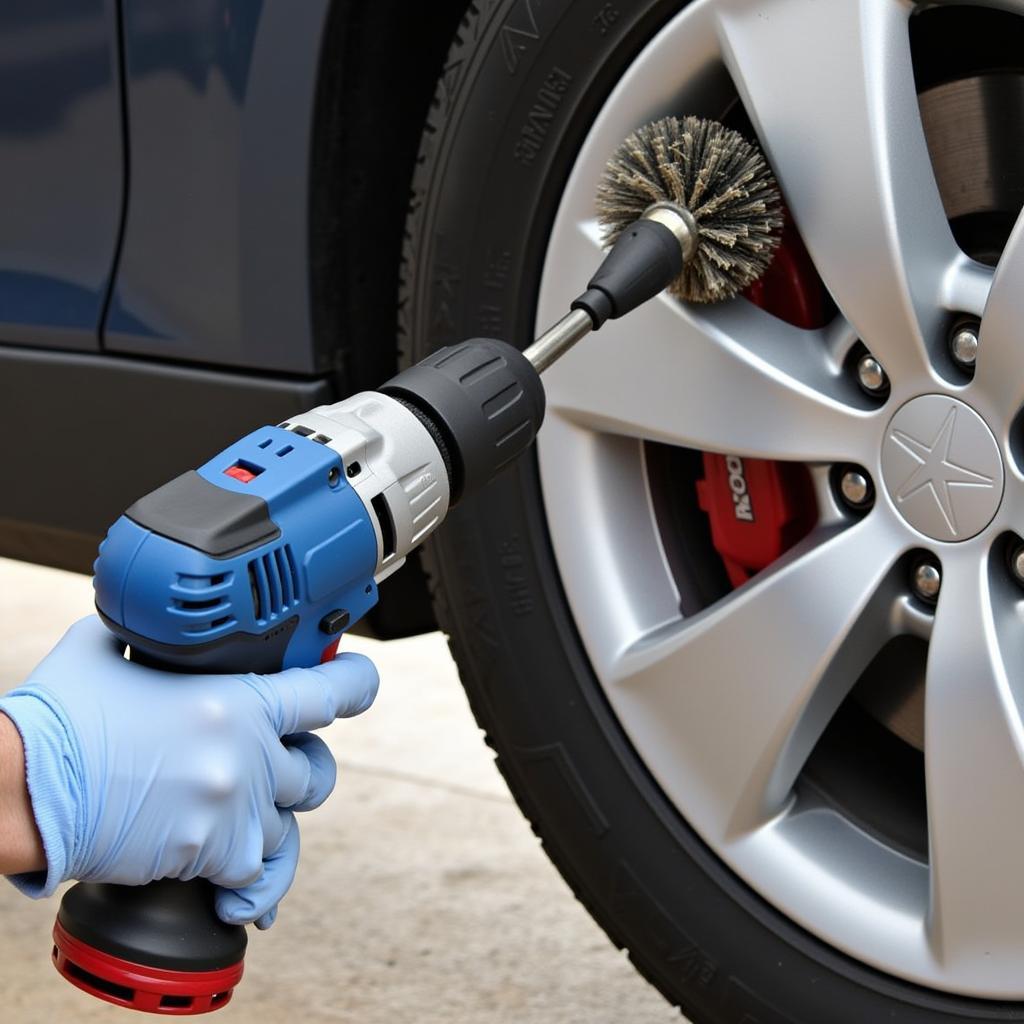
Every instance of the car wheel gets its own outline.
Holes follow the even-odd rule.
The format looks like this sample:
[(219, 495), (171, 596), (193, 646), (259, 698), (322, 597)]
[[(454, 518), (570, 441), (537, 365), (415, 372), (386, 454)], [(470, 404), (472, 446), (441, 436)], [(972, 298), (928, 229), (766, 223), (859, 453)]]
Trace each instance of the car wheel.
[(606, 158), (635, 126), (668, 113), (718, 117), (761, 141), (790, 211), (779, 257), (762, 283), (729, 304), (688, 308), (665, 295), (586, 340), (545, 375), (550, 410), (536, 452), (455, 511), (426, 554), (435, 604), (477, 716), (516, 798), (576, 895), (645, 976), (697, 1023), (1024, 1021), (1024, 777), (1023, 556), (1017, 561), (1024, 488), (1018, 416), (1024, 393), (1016, 333), (1024, 308), (1024, 230), (1012, 231), (1024, 194), (1020, 139), (1024, 126), (1024, 4), (953, 7), (895, 1), (702, 0), (692, 3), (502, 0), (472, 6), (446, 63), (422, 145), (407, 232), (400, 301), (400, 338), (408, 359), (470, 335), (494, 335), (523, 344), (563, 314), (601, 257), (592, 196)]

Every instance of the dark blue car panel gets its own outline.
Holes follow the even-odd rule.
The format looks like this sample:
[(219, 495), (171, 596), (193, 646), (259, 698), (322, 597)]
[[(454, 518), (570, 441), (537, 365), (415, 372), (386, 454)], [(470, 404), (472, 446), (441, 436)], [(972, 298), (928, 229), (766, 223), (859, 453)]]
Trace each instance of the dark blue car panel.
[[(201, 463), (244, 431), (379, 383), (398, 368), (394, 326), (406, 204), (422, 128), (448, 48), (468, 0), (0, 0), (0, 384), (0, 429), (11, 439), (0, 496), (0, 555), (88, 572), (100, 537), (128, 503), (170, 477)], [(408, 568), (389, 581), (390, 599), (370, 614), (380, 635), (404, 635), (433, 623), (423, 579)]]
[(123, 0), (130, 182), (123, 245), (103, 341), (106, 350), (192, 362), (298, 373), (321, 372), (312, 341), (308, 259), (309, 164), (320, 44), (330, 0)]
[(7, 343), (79, 350), (96, 349), (117, 244), (123, 189), (122, 119), (119, 90), (117, 0), (6, 0), (0, 6), (0, 196), (0, 340)]

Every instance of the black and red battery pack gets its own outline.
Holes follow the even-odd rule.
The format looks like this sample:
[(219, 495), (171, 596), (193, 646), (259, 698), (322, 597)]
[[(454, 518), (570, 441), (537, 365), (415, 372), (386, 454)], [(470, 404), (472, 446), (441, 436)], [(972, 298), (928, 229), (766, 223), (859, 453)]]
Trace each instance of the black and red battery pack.
[(141, 887), (80, 883), (65, 893), (54, 928), (52, 957), (56, 968), (70, 983), (96, 997), (122, 1007), (165, 1015), (194, 1015), (221, 1008), (229, 1002), (243, 972), (243, 960), (247, 942), (245, 928), (225, 924), (215, 915), (211, 884), (199, 879), (186, 882), (166, 880)]

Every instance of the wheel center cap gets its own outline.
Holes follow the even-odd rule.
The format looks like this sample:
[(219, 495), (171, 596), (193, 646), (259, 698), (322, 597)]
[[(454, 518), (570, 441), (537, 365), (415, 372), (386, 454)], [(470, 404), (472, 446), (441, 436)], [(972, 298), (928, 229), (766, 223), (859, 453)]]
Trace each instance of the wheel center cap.
[(1003, 494), (1004, 472), (999, 445), (983, 419), (967, 404), (944, 395), (933, 394), (916, 397), (900, 407), (887, 426), (882, 448), (881, 465), (883, 481), (893, 505), (914, 529), (935, 541), (954, 542), (965, 541), (981, 532), (994, 518)]

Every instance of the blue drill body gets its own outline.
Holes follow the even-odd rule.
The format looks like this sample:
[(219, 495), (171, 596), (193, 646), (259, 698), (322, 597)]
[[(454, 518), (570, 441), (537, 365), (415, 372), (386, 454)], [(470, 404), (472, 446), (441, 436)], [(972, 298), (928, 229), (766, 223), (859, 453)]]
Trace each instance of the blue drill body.
[[(337, 637), (378, 601), (374, 572), (378, 559), (378, 542), (368, 511), (347, 480), (341, 457), (326, 445), (277, 427), (264, 427), (233, 444), (193, 473), (206, 485), (240, 496), (251, 510), (265, 503), (265, 518), (232, 550), (231, 528), (215, 554), (170, 535), (174, 528), (161, 522), (155, 529), (143, 510), (133, 516), (134, 505), (111, 526), (95, 564), (96, 605), (110, 627), (138, 652), (166, 665), (185, 667), (204, 657), (203, 664), (265, 671), (316, 664), (336, 643)], [(164, 501), (167, 519), (187, 521), (192, 514), (187, 493), (173, 492)]]

